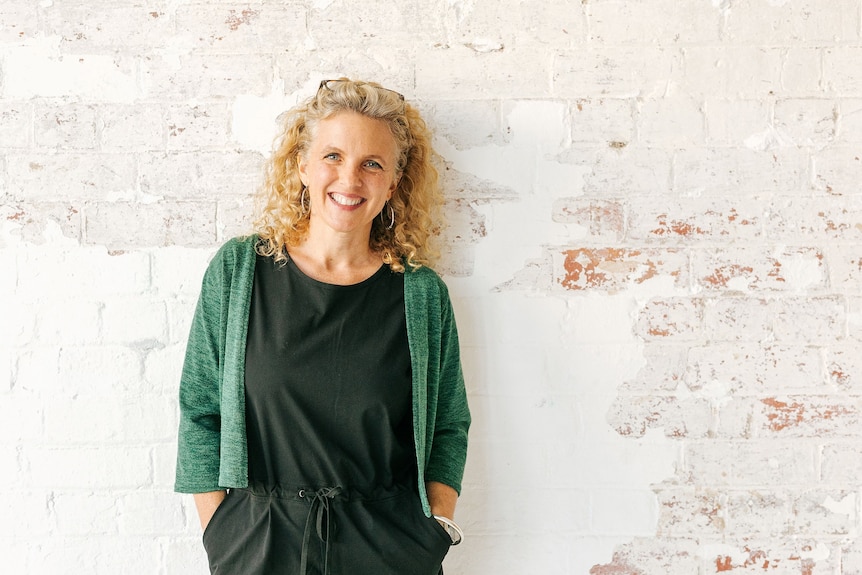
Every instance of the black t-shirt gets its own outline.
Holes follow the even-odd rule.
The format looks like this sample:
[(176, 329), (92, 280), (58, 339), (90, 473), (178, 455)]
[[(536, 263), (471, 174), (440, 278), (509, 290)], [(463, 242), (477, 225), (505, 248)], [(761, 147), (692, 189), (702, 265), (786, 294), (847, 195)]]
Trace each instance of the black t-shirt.
[(303, 274), (290, 259), (285, 265), (276, 264), (272, 258), (257, 256), (252, 294), (246, 352), (245, 387), (250, 480), (271, 487), (319, 487), (340, 485), (361, 490), (407, 483), (416, 475), (412, 420), (411, 368), (405, 318), (403, 274), (392, 272), (385, 264), (372, 277), (355, 285), (341, 286), (319, 282)]

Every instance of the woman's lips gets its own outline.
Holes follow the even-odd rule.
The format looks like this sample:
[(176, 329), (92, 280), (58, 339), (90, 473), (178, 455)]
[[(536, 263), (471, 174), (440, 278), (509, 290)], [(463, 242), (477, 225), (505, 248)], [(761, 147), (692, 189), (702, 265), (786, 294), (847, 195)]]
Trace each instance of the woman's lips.
[(340, 206), (347, 207), (355, 207), (365, 202), (365, 198), (357, 197), (346, 196), (338, 193), (333, 192), (328, 194), (328, 195), (334, 202)]

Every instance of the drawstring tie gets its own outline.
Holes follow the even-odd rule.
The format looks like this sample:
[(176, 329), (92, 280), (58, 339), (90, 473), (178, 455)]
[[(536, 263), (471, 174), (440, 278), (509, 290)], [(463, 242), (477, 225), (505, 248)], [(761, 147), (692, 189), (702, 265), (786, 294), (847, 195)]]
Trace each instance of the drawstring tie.
[(332, 523), (330, 511), (331, 500), (338, 496), (342, 491), (341, 486), (321, 488), (315, 491), (300, 490), (298, 496), (303, 499), (310, 498), (310, 505), (305, 527), (301, 551), (301, 559), (300, 574), (307, 575), (308, 549), (312, 532), (311, 526), (314, 521), (314, 530), (319, 540), (325, 544), (323, 565), (324, 564), (323, 575), (328, 575), (328, 560)]

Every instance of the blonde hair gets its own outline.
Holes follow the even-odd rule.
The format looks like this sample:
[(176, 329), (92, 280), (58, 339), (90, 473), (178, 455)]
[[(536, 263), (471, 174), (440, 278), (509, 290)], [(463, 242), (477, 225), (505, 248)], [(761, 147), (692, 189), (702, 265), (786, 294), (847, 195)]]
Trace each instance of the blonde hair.
[(274, 257), (277, 262), (286, 261), (288, 248), (298, 245), (308, 236), (309, 212), (303, 204), (303, 189), (298, 170), (299, 158), (307, 153), (319, 122), (342, 112), (349, 111), (386, 122), (394, 138), (397, 150), (396, 171), (400, 180), (389, 201), (394, 215), (394, 226), (389, 230), (390, 214), (386, 207), (382, 216), (374, 219), (369, 240), (370, 249), (382, 253), (384, 261), (396, 272), (403, 272), (406, 265), (415, 268), (430, 264), (436, 254), (428, 244), (439, 232), (438, 216), (442, 198), (438, 185), (438, 174), (431, 162), (435, 154), (431, 146), (430, 132), (417, 110), (405, 102), (402, 96), (375, 83), (354, 81), (342, 78), (322, 83), (316, 95), (285, 113), (282, 132), (276, 140), (274, 153), (267, 164), (265, 183), (256, 196), (257, 216), (254, 227), (260, 239), (257, 249), (259, 254)]

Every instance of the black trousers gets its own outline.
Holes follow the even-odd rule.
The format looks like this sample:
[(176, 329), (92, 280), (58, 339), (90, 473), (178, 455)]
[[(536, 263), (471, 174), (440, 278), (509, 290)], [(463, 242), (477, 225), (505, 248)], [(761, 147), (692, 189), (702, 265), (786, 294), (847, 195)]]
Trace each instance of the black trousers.
[(218, 508), (202, 536), (212, 575), (442, 575), (442, 563), (452, 540), (437, 521), (424, 515), (418, 495), (407, 486), (362, 495), (339, 487), (283, 489), (268, 489), (261, 486), (253, 486), (248, 489), (232, 489)]

